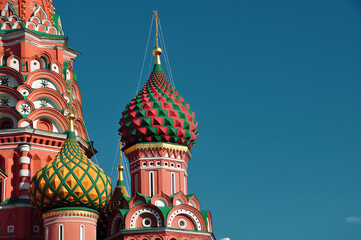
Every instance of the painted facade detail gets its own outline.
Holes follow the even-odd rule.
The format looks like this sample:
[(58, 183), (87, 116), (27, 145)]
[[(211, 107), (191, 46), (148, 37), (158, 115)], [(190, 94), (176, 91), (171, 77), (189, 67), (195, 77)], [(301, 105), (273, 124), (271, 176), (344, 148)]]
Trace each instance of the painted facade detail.
[(110, 179), (102, 169), (89, 159), (96, 153), (88, 139), (83, 117), (81, 95), (76, 73), (72, 72), (74, 60), (79, 53), (67, 45), (67, 39), (63, 34), (60, 18), (55, 12), (51, 0), (9, 0), (0, 2), (0, 38), (3, 43), (0, 47), (0, 239), (86, 240), (106, 239), (111, 240), (189, 240), (193, 239), (214, 240), (211, 212), (202, 209), (199, 201), (194, 194), (189, 194), (187, 189), (188, 165), (192, 157), (191, 150), (195, 143), (198, 131), (194, 112), (168, 81), (160, 63), (161, 50), (158, 45), (152, 50), (156, 59), (153, 71), (143, 89), (132, 99), (123, 112), (120, 121), (120, 148), (127, 158), (130, 166), (131, 190), (125, 187), (123, 176), (124, 167), (121, 163), (118, 168), (119, 174), (114, 191), (111, 186)]

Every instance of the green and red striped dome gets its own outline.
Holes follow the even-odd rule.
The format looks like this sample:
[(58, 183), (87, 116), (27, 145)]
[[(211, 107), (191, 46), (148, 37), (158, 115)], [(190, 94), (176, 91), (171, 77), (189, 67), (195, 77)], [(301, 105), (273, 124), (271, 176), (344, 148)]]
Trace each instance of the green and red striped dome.
[(149, 79), (144, 87), (132, 100), (126, 107), (123, 113), (120, 122), (121, 127), (119, 131), (126, 148), (138, 143), (153, 142), (166, 142), (178, 144), (186, 146), (190, 148), (195, 144), (198, 133), (197, 122), (192, 111), (189, 106), (168, 81), (164, 73), (160, 64), (155, 64), (153, 71)]

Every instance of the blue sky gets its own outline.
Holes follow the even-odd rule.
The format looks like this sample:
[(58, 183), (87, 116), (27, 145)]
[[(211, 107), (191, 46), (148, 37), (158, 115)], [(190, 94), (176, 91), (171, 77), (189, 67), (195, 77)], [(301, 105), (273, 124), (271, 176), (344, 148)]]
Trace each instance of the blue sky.
[[(117, 147), (119, 120), (124, 107), (135, 95), (152, 17), (152, 11), (158, 9), (176, 88), (190, 105), (198, 120), (200, 133), (197, 144), (192, 148), (193, 158), (189, 166), (189, 192), (195, 193), (201, 202), (202, 208), (212, 210), (214, 230), (216, 238), (229, 237), (233, 240), (262, 240), (266, 239), (289, 240), (359, 240), (361, 236), (361, 45), (361, 2), (356, 0), (310, 0), (296, 1), (288, 0), (220, 1), (208, 0), (188, 1), (134, 1), (112, 0), (104, 2), (92, 0), (85, 1), (55, 0), (54, 4), (62, 19), (64, 31), (69, 38), (69, 45), (83, 53), (76, 60), (75, 67), (83, 98), (83, 108), (87, 129), (98, 151), (97, 158), (101, 167), (116, 181), (116, 170), (112, 168)], [(145, 85), (151, 60), (149, 50), (141, 85)]]

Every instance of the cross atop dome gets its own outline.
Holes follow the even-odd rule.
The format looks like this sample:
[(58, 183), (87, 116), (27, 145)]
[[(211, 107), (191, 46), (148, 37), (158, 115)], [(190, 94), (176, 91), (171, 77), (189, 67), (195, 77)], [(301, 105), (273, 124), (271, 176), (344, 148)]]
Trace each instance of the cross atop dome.
[(53, 6), (52, 0), (0, 0), (0, 30), (8, 30), (26, 28), (30, 30), (46, 33), (54, 35), (64, 35), (62, 29), (60, 18), (60, 16), (55, 13), (55, 9)]

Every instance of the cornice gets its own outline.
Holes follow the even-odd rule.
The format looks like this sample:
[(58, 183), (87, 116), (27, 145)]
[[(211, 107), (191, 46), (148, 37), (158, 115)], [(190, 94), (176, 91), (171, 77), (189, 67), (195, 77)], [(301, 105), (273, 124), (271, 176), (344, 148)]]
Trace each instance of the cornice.
[(158, 143), (139, 143), (132, 146), (122, 151), (127, 155), (137, 150), (158, 149), (167, 149), (179, 151), (187, 153), (191, 159), (191, 153), (188, 147), (174, 144), (160, 142)]

